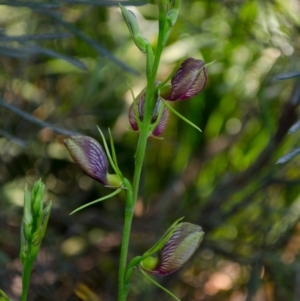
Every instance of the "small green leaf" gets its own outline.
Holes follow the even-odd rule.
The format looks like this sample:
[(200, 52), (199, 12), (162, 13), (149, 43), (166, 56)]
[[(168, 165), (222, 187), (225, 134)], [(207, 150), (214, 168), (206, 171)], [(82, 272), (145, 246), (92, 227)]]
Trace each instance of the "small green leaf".
[(22, 224), (24, 236), (24, 238), (27, 242), (31, 240), (33, 220), (32, 214), (31, 199), (31, 195), (28, 190), (27, 187), (28, 186), (25, 186), (24, 193), (24, 202), (23, 213)]
[(119, 188), (112, 193), (108, 195), (96, 200), (86, 204), (82, 206), (81, 206), (70, 213), (70, 215), (74, 214), (74, 213), (79, 211), (87, 207), (99, 202), (103, 201), (112, 197), (115, 195), (117, 195), (121, 190), (122, 192), (122, 188)]
[(164, 287), (162, 286), (153, 279), (145, 272), (140, 268), (139, 269), (145, 278), (158, 287), (164, 291), (176, 300), (178, 301), (182, 301), (178, 298), (171, 292)]
[(105, 150), (107, 157), (114, 171), (117, 173), (118, 168), (117, 167), (115, 164), (109, 149), (104, 135), (100, 128), (97, 126), (99, 132), (101, 136)]
[(36, 181), (33, 187), (31, 195), (32, 200), (30, 201), (32, 202), (31, 204), (34, 218), (38, 218), (39, 215), (40, 217), (43, 207), (43, 200), (45, 189), (45, 187), (41, 180), (41, 179), (37, 181)]
[(24, 228), (22, 224), (20, 234), (21, 240), (21, 244), (20, 255), (19, 253), (20, 260), (23, 265), (25, 264), (26, 258), (28, 254), (28, 242), (25, 236)]
[(117, 162), (117, 158), (114, 145), (113, 139), (110, 129), (108, 129), (110, 140), (110, 145), (112, 154), (112, 158), (114, 162), (116, 169), (115, 171), (118, 176), (122, 178), (123, 178), (122, 174), (120, 170)]
[(149, 249), (146, 253), (144, 253), (141, 259), (141, 260), (156, 253), (161, 249), (163, 248), (163, 247), (172, 235), (177, 225), (184, 217), (181, 217), (173, 223), (163, 235), (153, 247)]
[(188, 124), (196, 129), (200, 132), (202, 132), (202, 130), (189, 120), (176, 111), (167, 101), (163, 100), (164, 103), (167, 108), (176, 115)]
[(0, 292), (0, 301), (3, 301), (1, 300), (6, 301), (11, 301), (1, 289)]
[(37, 246), (39, 246), (41, 243), (44, 237), (46, 230), (50, 214), (52, 202), (50, 202), (42, 211), (40, 215), (39, 216), (37, 223), (37, 228), (35, 232), (32, 237), (32, 243)]

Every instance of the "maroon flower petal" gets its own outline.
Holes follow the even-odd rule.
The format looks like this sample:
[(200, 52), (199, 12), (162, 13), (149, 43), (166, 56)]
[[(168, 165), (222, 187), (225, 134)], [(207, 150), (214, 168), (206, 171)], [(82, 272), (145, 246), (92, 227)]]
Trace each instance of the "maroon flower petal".
[[(162, 134), (166, 127), (168, 118), (168, 110), (165, 106), (164, 108), (161, 117), (161, 118), (158, 124), (152, 132), (152, 135), (157, 137), (158, 136)], [(140, 121), (143, 121), (143, 115), (145, 100), (145, 89), (137, 98), (136, 102), (137, 108), (138, 117)], [(129, 113), (128, 114), (131, 127), (134, 131), (139, 131), (139, 129), (137, 121), (137, 117), (135, 113), (134, 107), (134, 103), (132, 103), (129, 109)], [(153, 115), (151, 120), (151, 124), (155, 123), (158, 117), (158, 111), (159, 105), (161, 101), (158, 97), (157, 100)]]
[(161, 116), (161, 118), (158, 124), (154, 130), (153, 129), (152, 135), (156, 137), (161, 135), (164, 131), (167, 125), (167, 124), (169, 113), (168, 109), (165, 107), (164, 106), (163, 112)]
[(135, 114), (134, 109), (134, 104), (130, 104), (132, 105), (129, 108), (128, 116), (129, 118), (129, 122), (133, 131), (137, 131), (139, 130)]
[[(143, 113), (145, 98), (145, 91), (143, 90), (137, 97), (136, 103), (137, 107), (138, 117), (141, 122), (143, 119)], [(131, 126), (134, 131), (138, 131), (139, 130), (138, 125), (135, 114), (134, 105), (134, 103), (132, 103), (129, 109), (129, 121)]]
[(204, 62), (202, 60), (198, 60), (191, 58), (187, 58), (181, 65), (173, 77), (171, 81), (172, 86), (170, 95), (167, 100), (171, 100), (171, 101), (188, 99), (195, 96), (201, 92), (205, 86), (207, 81), (207, 73)]
[(94, 139), (90, 137), (86, 136), (73, 136), (64, 140), (64, 142), (70, 154), (74, 161), (78, 164), (82, 171), (92, 178), (98, 181), (104, 185), (107, 185), (108, 163), (105, 153), (100, 144)]

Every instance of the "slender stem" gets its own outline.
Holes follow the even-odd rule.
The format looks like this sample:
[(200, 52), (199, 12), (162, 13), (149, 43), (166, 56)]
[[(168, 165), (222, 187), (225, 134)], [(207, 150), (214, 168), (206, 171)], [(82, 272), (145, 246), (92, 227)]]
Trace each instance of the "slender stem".
[(131, 225), (136, 202), (137, 200), (141, 175), (149, 133), (152, 115), (156, 102), (155, 100), (156, 94), (155, 82), (161, 56), (167, 36), (165, 24), (162, 20), (167, 16), (165, 14), (160, 16), (160, 27), (157, 47), (155, 56), (153, 61), (153, 53), (151, 48), (147, 48), (147, 83), (145, 101), (143, 122), (141, 123), (139, 140), (138, 141), (135, 162), (134, 177), (133, 175), (132, 190), (130, 183), (125, 179), (127, 182), (123, 184), (127, 188), (126, 195), (125, 218), (124, 225), (120, 260), (119, 281), (119, 290), (118, 301), (126, 301), (129, 288), (129, 279), (125, 281), (126, 267)]
[(124, 186), (127, 188), (126, 195), (125, 217), (121, 250), (120, 260), (119, 279), (119, 292), (118, 301), (124, 301), (126, 300), (129, 287), (129, 283), (124, 283), (124, 281), (126, 270), (127, 257), (130, 234), (131, 225), (136, 202), (138, 194), (139, 185), (140, 179), (147, 143), (148, 135), (148, 131), (152, 115), (151, 104), (147, 106), (153, 98), (155, 93), (155, 89), (154, 85), (155, 81), (160, 58), (162, 51), (162, 46), (156, 54), (152, 70), (151, 75), (147, 77), (148, 80), (146, 94), (145, 107), (144, 118), (138, 143), (137, 148), (135, 167), (133, 182), (133, 186), (132, 190), (129, 182), (124, 182)]
[(125, 217), (124, 224), (122, 241), (120, 258), (119, 277), (119, 292), (118, 301), (125, 301), (127, 296), (128, 290), (128, 284), (124, 284), (126, 270), (127, 260), (128, 247), (129, 243), (131, 227), (134, 210), (132, 193), (132, 189), (130, 184), (128, 180), (126, 179), (125, 178), (123, 183), (126, 189), (126, 191)]
[(30, 281), (31, 272), (33, 261), (32, 261), (27, 257), (24, 264), (23, 268), (22, 277), (22, 294), (21, 301), (26, 301), (27, 299), (28, 292)]
[[(151, 74), (147, 74), (147, 84), (145, 101), (144, 112), (144, 119), (142, 125), (138, 142), (136, 155), (134, 176), (133, 179), (133, 199), (135, 205), (138, 195), (139, 185), (143, 163), (146, 149), (149, 132), (149, 128), (154, 106), (155, 106), (154, 95), (155, 97), (155, 82), (161, 55), (163, 50), (162, 42), (164, 38), (163, 34), (160, 30), (159, 33), (157, 48), (151, 72)], [(147, 60), (147, 65), (151, 63)]]

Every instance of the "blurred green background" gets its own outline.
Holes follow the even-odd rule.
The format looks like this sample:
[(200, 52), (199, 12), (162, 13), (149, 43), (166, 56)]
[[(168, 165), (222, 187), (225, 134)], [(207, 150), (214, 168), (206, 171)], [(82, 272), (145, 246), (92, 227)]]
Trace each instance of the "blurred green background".
[[(300, 132), (288, 134), (288, 129), (299, 119), (300, 83), (297, 78), (278, 80), (275, 76), (300, 70), (300, 2), (296, 0), (214, 0), (185, 0), (162, 58), (158, 79), (165, 79), (180, 59), (188, 56), (214, 63), (208, 67), (208, 83), (203, 92), (191, 100), (174, 103), (175, 108), (203, 130), (201, 134), (171, 113), (163, 140), (149, 140), (131, 239), (129, 257), (141, 255), (159, 238), (174, 220), (185, 215), (185, 220), (201, 225), (206, 233), (203, 243), (191, 261), (181, 270), (169, 276), (155, 278), (184, 301), (251, 301), (300, 300), (300, 157), (295, 157), (283, 164), (275, 164), (279, 158), (300, 146)], [(121, 170), (128, 179), (132, 177), (137, 135), (129, 131), (128, 108), (131, 103), (130, 85), (136, 95), (145, 87), (145, 58), (131, 40), (116, 1), (80, 0), (33, 1), (3, 0), (0, 4), (0, 281), (0, 287), (14, 300), (19, 300), (21, 287), (21, 266), (18, 259), (20, 226), (24, 187), (27, 182), (29, 189), (41, 176), (47, 187), (46, 201), (53, 200), (53, 206), (46, 235), (33, 272), (29, 300), (89, 301), (116, 300), (118, 265), (124, 208), (122, 198), (116, 197), (72, 215), (68, 214), (77, 207), (111, 192), (83, 174), (71, 160), (61, 141), (72, 133), (86, 134), (100, 140), (97, 125), (107, 134), (108, 127), (112, 130)], [(124, 1), (136, 15), (142, 32), (155, 48), (157, 36), (157, 6), (142, 2)], [(148, 282), (136, 271), (133, 276), (129, 301), (172, 300), (169, 296)]]

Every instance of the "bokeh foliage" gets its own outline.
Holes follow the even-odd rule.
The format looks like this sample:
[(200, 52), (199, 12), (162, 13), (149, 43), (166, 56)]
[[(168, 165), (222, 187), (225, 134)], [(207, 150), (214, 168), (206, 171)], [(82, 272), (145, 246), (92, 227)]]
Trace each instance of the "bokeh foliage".
[[(295, 157), (283, 164), (276, 164), (277, 160), (299, 146), (299, 131), (288, 135), (289, 128), (299, 119), (300, 83), (296, 79), (278, 80), (275, 76), (300, 70), (299, 1), (274, 0), (225, 1), (185, 0), (179, 17), (164, 53), (158, 79), (164, 79), (181, 58), (190, 56), (214, 63), (208, 67), (209, 82), (204, 91), (194, 99), (173, 104), (177, 109), (203, 130), (201, 134), (171, 114), (164, 140), (149, 140), (140, 194), (133, 229), (130, 256), (142, 255), (176, 218), (184, 216), (186, 221), (200, 224), (206, 232), (204, 242), (191, 262), (176, 274), (158, 279), (183, 300), (231, 300), (300, 300), (300, 274), (298, 253), (300, 246), (300, 172), (300, 157)], [(123, 205), (118, 196), (69, 217), (72, 210), (107, 193), (106, 189), (85, 176), (71, 161), (62, 143), (63, 138), (72, 133), (82, 133), (100, 140), (96, 125), (103, 129), (112, 128), (120, 167), (129, 179), (132, 174), (137, 136), (128, 130), (127, 110), (131, 102), (129, 84), (137, 95), (146, 83), (144, 57), (132, 42), (115, 1), (77, 0), (35, 1), (1, 1), (0, 68), (0, 147), (0, 287), (15, 301), (20, 294), (19, 232), (25, 183), (31, 185), (41, 176), (46, 185), (48, 200), (54, 200), (46, 236), (33, 273), (30, 300), (115, 300)], [(157, 7), (151, 3), (141, 7), (142, 2), (123, 1), (132, 5), (141, 25), (141, 30), (155, 47)], [(169, 296), (150, 285), (136, 272), (133, 278), (131, 300), (169, 300)]]

